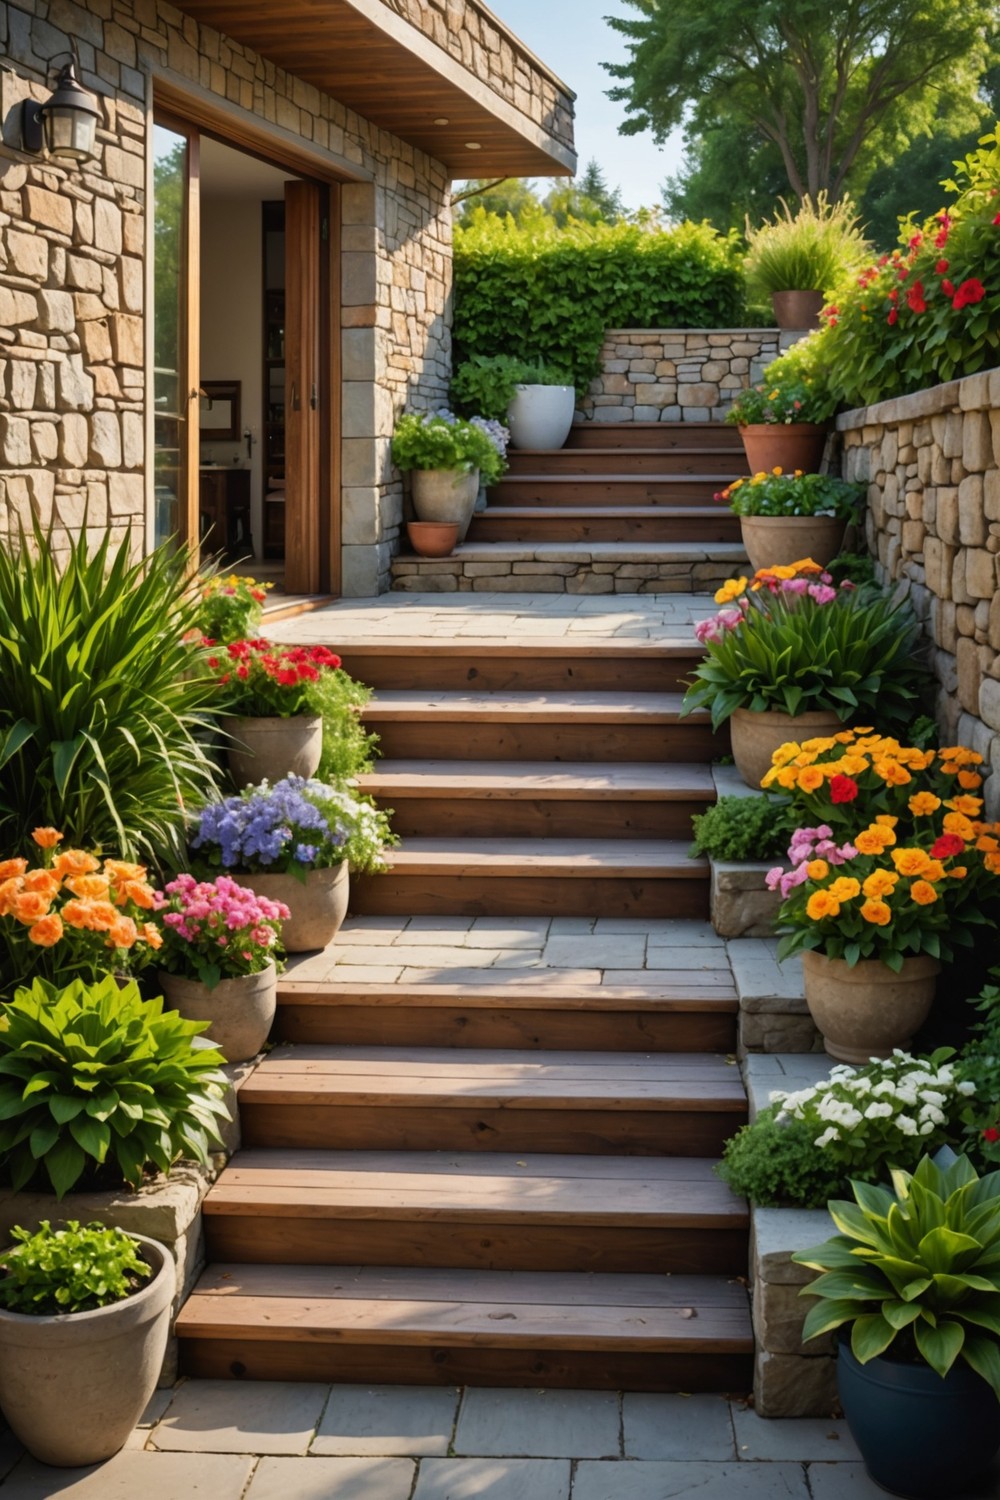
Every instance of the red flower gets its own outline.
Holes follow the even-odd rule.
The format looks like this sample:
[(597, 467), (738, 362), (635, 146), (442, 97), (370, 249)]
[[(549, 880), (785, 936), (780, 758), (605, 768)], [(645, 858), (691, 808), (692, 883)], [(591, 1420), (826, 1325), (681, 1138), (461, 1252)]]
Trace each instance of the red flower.
[(988, 1127), (983, 1130), (982, 1135), (983, 1139), (989, 1143), (994, 1144), (1000, 1140), (1000, 1129), (993, 1127)]
[(938, 216), (942, 227), (935, 238), (934, 243), (935, 247), (939, 249), (943, 249), (948, 240), (951, 224), (951, 217), (945, 212)]
[(831, 799), (834, 804), (841, 804), (854, 801), (857, 797), (859, 790), (857, 782), (852, 778), (839, 773), (830, 780), (830, 789)]
[(918, 280), (908, 289), (907, 296), (907, 303), (910, 309), (915, 313), (920, 314), (926, 311), (926, 304), (923, 294), (923, 286), (922, 282)]
[(894, 326), (898, 320), (898, 311), (894, 306), (888, 314), (887, 323)]
[(943, 833), (933, 844), (930, 852), (932, 857), (936, 859), (947, 858), (962, 853), (965, 847), (965, 841), (957, 834)]
[(953, 284), (949, 279), (945, 278), (941, 282), (942, 289), (946, 296), (951, 297), (954, 295), (955, 289)]
[(992, 222), (994, 226), (1000, 225), (1000, 213), (998, 213)]
[(936, 261), (935, 270), (939, 275), (943, 275), (949, 268), (949, 261), (943, 258)]
[(908, 269), (899, 269), (897, 272), (898, 277), (901, 282), (905, 282), (909, 278), (910, 272)]
[(984, 285), (976, 278), (969, 278), (958, 287), (953, 299), (953, 307), (957, 309), (980, 302), (986, 295)]
[(908, 245), (911, 250), (919, 248), (922, 242), (922, 233), (918, 231), (909, 240)]

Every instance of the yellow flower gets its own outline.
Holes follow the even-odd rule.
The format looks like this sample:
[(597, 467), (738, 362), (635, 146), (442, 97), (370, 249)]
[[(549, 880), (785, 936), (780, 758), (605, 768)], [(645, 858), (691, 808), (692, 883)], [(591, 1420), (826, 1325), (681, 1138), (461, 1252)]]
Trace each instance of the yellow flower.
[(829, 872), (829, 866), (826, 860), (820, 859), (811, 860), (807, 865), (807, 873), (810, 879), (815, 880), (822, 880)]
[(798, 789), (807, 793), (817, 790), (823, 784), (824, 778), (822, 771), (814, 766), (806, 766), (798, 772)]
[(866, 897), (877, 900), (893, 892), (900, 877), (896, 872), (882, 869), (875, 871), (864, 880), (862, 889)]
[(836, 917), (840, 911), (840, 903), (826, 890), (820, 890), (813, 893), (808, 900), (806, 910), (808, 917), (815, 922), (828, 917)]
[(889, 829), (895, 829), (899, 821), (898, 816), (887, 814), (876, 815), (874, 822), (877, 825)]
[(860, 909), (861, 917), (869, 923), (885, 927), (891, 920), (892, 914), (890, 907), (881, 900), (868, 899)]
[(745, 577), (736, 579), (730, 579), (717, 591), (714, 597), (716, 603), (722, 605), (730, 603), (744, 593), (748, 582)]
[(787, 764), (798, 756), (801, 747), (795, 742), (786, 742), (772, 753), (772, 763), (776, 768)]
[(925, 851), (914, 848), (893, 849), (891, 857), (896, 868), (900, 874), (908, 876), (918, 876), (923, 875), (931, 861)]
[(889, 785), (903, 786), (911, 782), (912, 776), (897, 760), (875, 760), (874, 769), (877, 775)]
[(931, 792), (923, 791), (912, 795), (908, 801), (908, 807), (912, 815), (917, 817), (930, 815), (941, 806), (941, 800)]
[(797, 785), (798, 773), (794, 767), (786, 766), (777, 769), (775, 777), (777, 784), (785, 790), (793, 790)]
[(772, 469), (771, 473), (775, 476), (780, 476), (783, 474), (783, 470), (781, 466), (776, 465)]
[(944, 804), (953, 811), (973, 818), (981, 811), (983, 804), (982, 799), (970, 796), (959, 796), (949, 800)]
[(929, 882), (937, 882), (945, 878), (946, 872), (943, 863), (937, 859), (931, 859), (927, 867), (923, 873), (923, 879)]
[(929, 905), (938, 899), (937, 893), (931, 884), (923, 880), (916, 880), (910, 888), (910, 895), (913, 901), (921, 905)]
[(954, 833), (965, 839), (972, 839), (975, 835), (975, 829), (970, 819), (960, 812), (948, 812), (942, 820), (943, 831)]

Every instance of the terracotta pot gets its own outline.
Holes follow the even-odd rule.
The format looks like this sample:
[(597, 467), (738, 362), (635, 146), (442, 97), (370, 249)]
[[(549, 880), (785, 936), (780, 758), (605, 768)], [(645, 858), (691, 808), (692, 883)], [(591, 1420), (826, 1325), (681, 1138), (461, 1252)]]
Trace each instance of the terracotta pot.
[(820, 710), (792, 716), (773, 709), (755, 710), (736, 708), (730, 719), (732, 751), (736, 766), (746, 785), (759, 790), (764, 775), (772, 768), (772, 754), (787, 742), (828, 736), (839, 732), (844, 723), (834, 710)]
[(212, 989), (199, 980), (161, 970), (159, 976), (164, 995), (171, 1007), (187, 1019), (211, 1022), (206, 1036), (219, 1047), (228, 1063), (248, 1061), (260, 1052), (269, 1034), (276, 1010), (277, 996), (277, 969), (272, 963), (259, 973), (223, 979)]
[(801, 954), (807, 1005), (823, 1037), (827, 1054), (847, 1063), (864, 1063), (873, 1057), (888, 1058), (895, 1047), (907, 1048), (928, 1014), (933, 1001), (940, 962), (926, 955), (906, 957), (898, 975), (879, 959), (863, 960), (851, 968), (844, 959), (832, 959), (811, 950)]
[(229, 769), (237, 786), (255, 785), (265, 779), (272, 784), (291, 774), (309, 778), (315, 774), (321, 760), (323, 723), (321, 715), (297, 715), (290, 717), (267, 716), (255, 717), (226, 716), (220, 719), (220, 727), (235, 741), (226, 750)]
[(458, 526), (452, 523), (421, 521), (407, 523), (407, 534), (414, 551), (420, 556), (431, 557), (445, 557), (451, 554), (458, 540)]
[(822, 516), (740, 516), (743, 543), (753, 570), (810, 559), (824, 567), (837, 556), (842, 544), (846, 526), (846, 520)]
[(286, 903), (292, 916), (282, 924), (282, 940), (287, 953), (310, 951), (326, 947), (334, 938), (346, 918), (349, 895), (349, 872), (347, 863), (343, 862), (335, 867), (308, 871), (304, 884), (291, 874), (255, 874), (250, 878), (255, 894)]
[(479, 470), (468, 473), (452, 470), (413, 470), (411, 474), (411, 489), (414, 508), (419, 521), (457, 525), (459, 543), (465, 539), (474, 509), (479, 487)]
[(797, 469), (807, 473), (819, 471), (829, 429), (827, 425), (801, 422), (750, 424), (739, 427), (749, 469), (754, 474), (780, 467), (785, 473), (792, 473)]
[(825, 304), (825, 297), (822, 292), (799, 290), (785, 290), (771, 294), (772, 305), (777, 325), (781, 330), (809, 330), (819, 326), (820, 313)]
[(12, 1431), (37, 1461), (61, 1467), (80, 1467), (104, 1461), (124, 1447), (156, 1386), (163, 1364), (169, 1330), (171, 1305), (176, 1288), (176, 1268), (170, 1252), (160, 1243), (140, 1235), (132, 1235), (154, 1273), (135, 1295), (95, 1311), (39, 1317), (0, 1309), (0, 1403)]
[(571, 386), (523, 384), (517, 386), (507, 412), (507, 425), (509, 429), (511, 445), (516, 449), (557, 450), (563, 447), (572, 425), (575, 412), (575, 388)]

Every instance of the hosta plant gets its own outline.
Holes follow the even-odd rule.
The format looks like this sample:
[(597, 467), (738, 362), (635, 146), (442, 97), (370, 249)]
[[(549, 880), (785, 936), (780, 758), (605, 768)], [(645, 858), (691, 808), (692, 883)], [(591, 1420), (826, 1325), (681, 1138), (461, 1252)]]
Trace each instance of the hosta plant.
[(1000, 1170), (980, 1178), (968, 1160), (944, 1150), (937, 1161), (925, 1156), (912, 1174), (902, 1170), (892, 1171), (892, 1188), (853, 1182), (854, 1202), (835, 1201), (828, 1205), (838, 1234), (820, 1245), (794, 1254), (792, 1260), (821, 1273), (801, 1294), (819, 1299), (804, 1321), (804, 1340), (850, 1326), (850, 1348), (861, 1365), (881, 1355), (905, 1362), (927, 1364), (944, 1378), (959, 1359), (988, 1382), (1000, 1400)]
[(96, 1310), (132, 1296), (151, 1275), (151, 1266), (142, 1258), (136, 1241), (126, 1232), (94, 1222), (83, 1228), (77, 1220), (68, 1220), (62, 1228), (53, 1229), (49, 1220), (42, 1220), (36, 1232), (16, 1226), (10, 1231), (15, 1244), (0, 1253), (0, 1307), (22, 1315), (53, 1316)]
[(110, 975), (95, 985), (76, 980), (62, 990), (40, 979), (17, 991), (5, 1008), (0, 1038), (0, 1172), (14, 1189), (51, 1186), (59, 1198), (73, 1188), (126, 1183), (138, 1188), (150, 1167), (166, 1173), (182, 1155), (208, 1165), (210, 1151), (219, 1143), (218, 1120), (229, 1118), (221, 1054), (197, 1039), (208, 1023), (188, 1021), (163, 1007), (162, 999), (143, 1001), (134, 980), (121, 987)]

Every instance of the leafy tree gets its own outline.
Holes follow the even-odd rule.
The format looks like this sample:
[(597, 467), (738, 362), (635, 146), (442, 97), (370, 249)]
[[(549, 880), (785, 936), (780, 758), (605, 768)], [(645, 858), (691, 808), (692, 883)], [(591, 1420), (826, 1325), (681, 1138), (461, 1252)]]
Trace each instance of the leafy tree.
[(650, 129), (658, 142), (682, 123), (695, 140), (721, 117), (751, 128), (778, 149), (790, 191), (800, 198), (825, 189), (833, 200), (845, 195), (852, 167), (880, 144), (900, 149), (931, 123), (941, 90), (975, 96), (975, 83), (986, 65), (989, 33), (997, 18), (996, 0), (842, 0), (711, 0), (626, 0), (640, 18), (609, 17), (609, 24), (629, 40), (630, 61), (604, 66), (620, 82), (609, 95), (625, 104), (629, 117), (620, 129), (626, 135)]
[(569, 181), (557, 180), (543, 199), (539, 198), (534, 181), (512, 178), (496, 182), (477, 180), (451, 200), (459, 209), (456, 221), (465, 228), (473, 223), (477, 207), (503, 218), (510, 213), (516, 224), (552, 222), (563, 228), (571, 219), (586, 223), (615, 222), (625, 213), (619, 188), (609, 188), (603, 171), (596, 160), (591, 159), (580, 176)]
[(456, 211), (456, 224), (467, 226), (472, 223), (476, 210), (480, 209), (503, 218), (510, 213), (516, 222), (520, 222), (522, 213), (528, 209), (539, 211), (541, 204), (532, 179), (508, 178), (502, 180), (472, 179), (463, 190), (452, 197), (452, 203)]
[(773, 211), (776, 199), (787, 191), (787, 180), (778, 146), (744, 122), (722, 117), (689, 143), (687, 160), (683, 172), (668, 178), (662, 186), (662, 202), (672, 220), (710, 221), (720, 231), (735, 229), (742, 232), (747, 218), (758, 223)]

